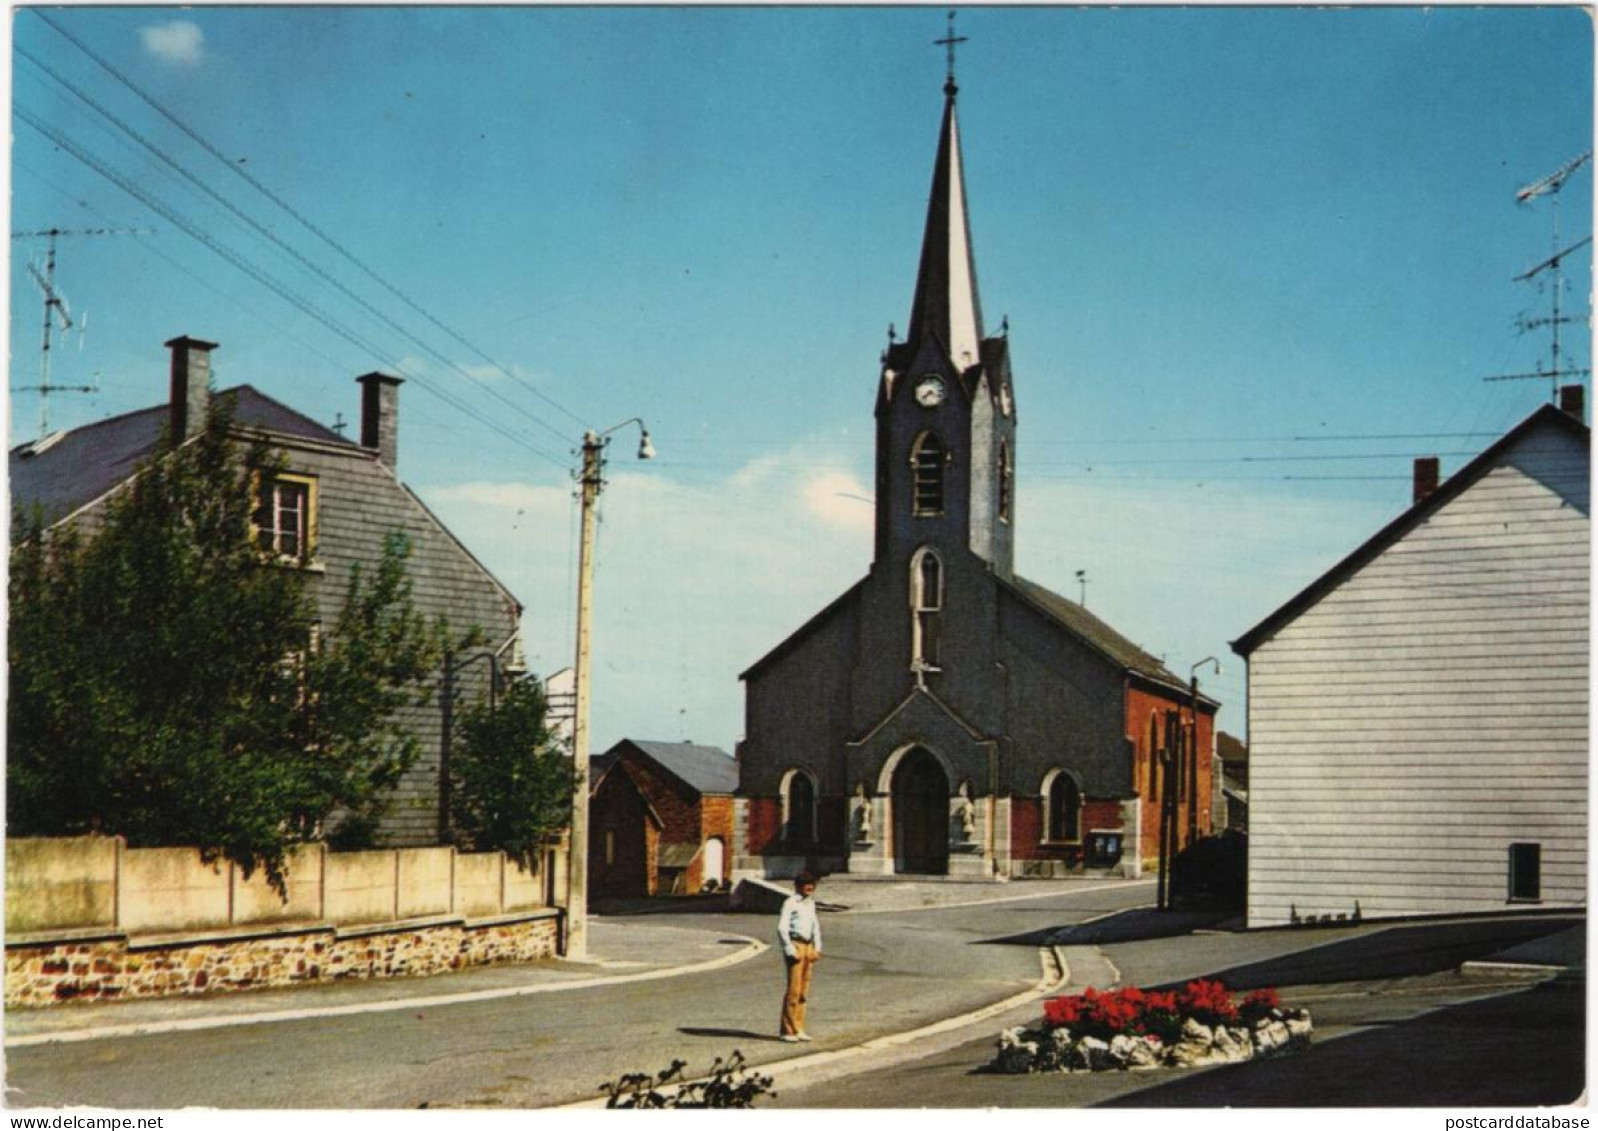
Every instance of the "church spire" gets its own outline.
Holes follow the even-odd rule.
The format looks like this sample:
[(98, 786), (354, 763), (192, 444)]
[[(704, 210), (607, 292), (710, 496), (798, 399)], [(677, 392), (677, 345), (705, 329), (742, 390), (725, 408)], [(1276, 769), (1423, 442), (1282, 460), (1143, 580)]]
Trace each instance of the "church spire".
[(969, 229), (956, 108), (957, 87), (952, 64), (953, 43), (958, 42), (951, 29), (948, 43), (951, 55), (950, 68), (944, 88), (946, 98), (907, 342), (917, 351), (928, 344), (929, 335), (960, 373), (979, 362), (983, 327)]

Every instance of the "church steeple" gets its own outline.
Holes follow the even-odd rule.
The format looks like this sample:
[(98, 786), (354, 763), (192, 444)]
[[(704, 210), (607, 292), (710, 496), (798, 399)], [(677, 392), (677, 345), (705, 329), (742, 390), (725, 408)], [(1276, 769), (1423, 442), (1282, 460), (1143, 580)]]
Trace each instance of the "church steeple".
[(877, 486), (876, 561), (895, 573), (924, 551), (938, 555), (952, 580), (958, 573), (957, 559), (968, 555), (1002, 577), (1010, 576), (1013, 566), (1016, 415), (1011, 386), (1007, 335), (985, 338), (968, 219), (952, 59), (953, 29), (944, 43), (952, 49), (941, 126), (907, 339), (888, 343), (877, 404)]
[(907, 341), (913, 351), (935, 342), (939, 354), (948, 357), (956, 372), (962, 374), (981, 360), (980, 345), (984, 335), (968, 220), (956, 104), (958, 88), (951, 72), (944, 86), (945, 105)]

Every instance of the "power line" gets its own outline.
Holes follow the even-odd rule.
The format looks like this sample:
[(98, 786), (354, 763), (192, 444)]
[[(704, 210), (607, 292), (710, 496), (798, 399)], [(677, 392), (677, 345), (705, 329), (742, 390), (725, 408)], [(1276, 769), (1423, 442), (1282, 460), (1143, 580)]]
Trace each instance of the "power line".
[(247, 182), (360, 270), (462, 346), (580, 426), (590, 424), (497, 361), (429, 312), (366, 264), (292, 205), (252, 175), (237, 162), (230, 160), (210, 142), (81, 40), (37, 8), (29, 8), (33, 13), (99, 65), (118, 81), (202, 148), (225, 167)]
[(234, 204), (108, 108), (24, 48), (18, 46), (17, 53), (96, 111), (176, 173), (249, 227), (362, 308), (411, 342), (483, 389), (500, 402), (561, 439), (567, 439), (564, 433), (510, 400), (438, 351), (351, 290), (340, 281), (306, 257), (262, 223)]
[[(166, 204), (105, 164), (64, 135), (53, 129), (22, 105), (13, 105), (16, 115), (48, 139), (203, 244), (231, 264), (333, 332), (384, 363), (403, 372), (399, 362), (373, 343), (319, 310), (312, 304), (247, 260), (244, 256), (223, 244)], [(569, 461), (561, 460), (538, 448), (419, 375), (406, 373), (424, 389), (510, 441), (564, 469), (569, 469)]]

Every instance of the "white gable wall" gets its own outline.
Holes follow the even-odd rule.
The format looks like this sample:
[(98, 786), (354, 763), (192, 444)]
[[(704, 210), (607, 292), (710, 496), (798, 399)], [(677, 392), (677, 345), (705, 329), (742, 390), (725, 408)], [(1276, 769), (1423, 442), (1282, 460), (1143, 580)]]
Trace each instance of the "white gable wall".
[(1589, 620), (1589, 454), (1583, 441), (1554, 425), (1534, 428), (1500, 455), (1489, 472), (1259, 646), (1249, 658), (1250, 850), (1248, 925), (1286, 924), (1293, 914), (1386, 916), (1493, 911), (1520, 905), (1508, 901), (1509, 844), (1540, 843), (1542, 906), (1583, 905), (1586, 889)]

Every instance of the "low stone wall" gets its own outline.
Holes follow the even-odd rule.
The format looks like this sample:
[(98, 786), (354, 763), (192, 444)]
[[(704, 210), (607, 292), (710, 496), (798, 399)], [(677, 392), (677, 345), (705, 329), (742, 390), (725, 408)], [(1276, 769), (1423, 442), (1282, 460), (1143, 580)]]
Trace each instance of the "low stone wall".
[(473, 966), (527, 961), (556, 955), (560, 912), (548, 909), (484, 920), (447, 919), (343, 929), (329, 924), (305, 925), (244, 933), (150, 937), (101, 932), (55, 932), (6, 940), (5, 1003), (9, 1008), (50, 1005), (77, 1000), (110, 1000), (219, 992), (341, 980), (427, 975)]

